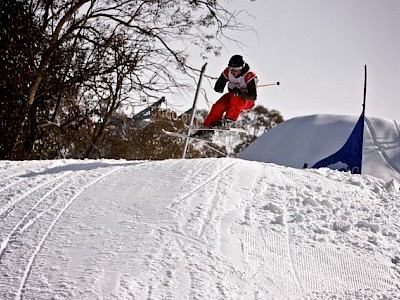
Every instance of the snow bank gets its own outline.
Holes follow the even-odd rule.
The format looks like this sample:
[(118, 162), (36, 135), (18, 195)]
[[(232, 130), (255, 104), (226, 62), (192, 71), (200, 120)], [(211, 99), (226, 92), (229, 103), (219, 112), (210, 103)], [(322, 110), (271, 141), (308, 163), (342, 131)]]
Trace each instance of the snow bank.
[(0, 162), (0, 207), (1, 211), (0, 299), (400, 299), (399, 192), (394, 183), (368, 176), (356, 176), (326, 169), (316, 170), (303, 170), (237, 159), (199, 159), (155, 162), (85, 161)]
[[(341, 148), (351, 133), (357, 121), (359, 116), (317, 115), (312, 115), (291, 119), (273, 128), (260, 137), (239, 155), (240, 158), (264, 162), (269, 162), (301, 169), (306, 162), (310, 167), (320, 160), (334, 153)], [(395, 179), (400, 183), (400, 123), (396, 121), (366, 117), (364, 133), (363, 168), (361, 173), (381, 178), (387, 181)]]

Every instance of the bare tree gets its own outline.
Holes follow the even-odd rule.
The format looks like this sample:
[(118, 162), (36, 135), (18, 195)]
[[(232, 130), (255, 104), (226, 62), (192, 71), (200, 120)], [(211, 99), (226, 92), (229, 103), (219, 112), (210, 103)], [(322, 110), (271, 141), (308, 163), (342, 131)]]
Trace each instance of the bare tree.
[[(53, 125), (63, 131), (84, 124), (88, 129), (88, 120), (101, 125), (94, 126), (88, 133), (89, 139), (86, 149), (86, 156), (91, 157), (95, 156), (97, 145), (107, 127), (109, 119), (123, 103), (136, 101), (144, 94), (151, 98), (159, 97), (160, 93), (172, 92), (185, 87), (177, 73), (186, 76), (196, 76), (199, 70), (187, 65), (187, 43), (195, 44), (202, 55), (212, 54), (219, 55), (222, 41), (227, 38), (229, 30), (247, 29), (237, 19), (240, 12), (232, 12), (227, 9), (217, 0), (204, 1), (194, 0), (37, 0), (25, 0), (30, 13), (33, 14), (46, 41), (43, 45), (41, 53), (35, 57), (34, 66), (26, 97), (27, 112), (21, 127), (28, 126), (28, 143), (32, 149), (46, 142), (47, 130)], [(17, 142), (26, 142), (27, 138), (20, 137)]]

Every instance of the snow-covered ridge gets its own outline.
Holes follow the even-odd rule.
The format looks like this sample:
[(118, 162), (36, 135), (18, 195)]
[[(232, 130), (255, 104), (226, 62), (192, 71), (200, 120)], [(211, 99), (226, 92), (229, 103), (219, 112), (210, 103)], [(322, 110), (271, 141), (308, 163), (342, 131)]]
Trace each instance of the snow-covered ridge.
[[(342, 147), (352, 131), (357, 121), (359, 116), (325, 115), (312, 115), (294, 118), (280, 124), (267, 132), (250, 145), (240, 156), (245, 159), (274, 163), (301, 169), (306, 162), (310, 167), (320, 160), (336, 152)], [(384, 119), (367, 117), (365, 119), (362, 173), (388, 180), (395, 179), (400, 183), (400, 122)]]
[(0, 299), (327, 299), (400, 299), (399, 192), (397, 182), (327, 170), (304, 170), (237, 159), (200, 159), (153, 162), (136, 162), (105, 160), (93, 161), (70, 160), (27, 162), (0, 162)]

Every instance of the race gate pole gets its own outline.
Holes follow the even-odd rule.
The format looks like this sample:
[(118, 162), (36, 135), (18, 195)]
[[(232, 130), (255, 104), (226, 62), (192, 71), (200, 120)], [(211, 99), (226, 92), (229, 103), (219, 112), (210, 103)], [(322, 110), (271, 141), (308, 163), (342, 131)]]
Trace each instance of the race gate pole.
[[(191, 113), (189, 126), (191, 126), (193, 125), (194, 117), (195, 117), (196, 105), (198, 97), (200, 90), (201, 84), (205, 71), (207, 64), (206, 62), (202, 67), (197, 87), (193, 104)], [(182, 153), (182, 158), (184, 159), (186, 155), (189, 139), (185, 139), (185, 142), (184, 147)], [(188, 129), (188, 135), (190, 135), (190, 129)]]

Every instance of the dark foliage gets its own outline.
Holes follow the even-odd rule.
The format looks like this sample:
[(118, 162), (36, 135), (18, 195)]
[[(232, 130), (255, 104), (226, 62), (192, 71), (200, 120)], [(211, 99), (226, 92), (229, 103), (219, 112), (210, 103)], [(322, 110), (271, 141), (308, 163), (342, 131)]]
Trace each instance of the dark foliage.
[(1, 1), (0, 6), (0, 117), (0, 129), (1, 133), (0, 144), (0, 159), (21, 159), (29, 156), (29, 143), (33, 143), (30, 131), (29, 122), (25, 122), (28, 117), (33, 114), (38, 105), (30, 108), (27, 104), (27, 94), (35, 72), (35, 62), (43, 44), (43, 35), (35, 19), (33, 14), (29, 12), (27, 5), (22, 1)]
[[(172, 93), (188, 87), (179, 80), (177, 74), (197, 78), (199, 71), (187, 64), (187, 46), (176, 41), (185, 41), (195, 44), (202, 56), (219, 55), (221, 47), (221, 40), (228, 37), (229, 30), (247, 29), (236, 20), (240, 12), (231, 12), (221, 6), (220, 1), (118, 0), (14, 0), (0, 2), (0, 70), (2, 74), (0, 81), (0, 128), (2, 133), (0, 149), (0, 159), (96, 158), (100, 157), (138, 159), (157, 159), (177, 157), (181, 146), (177, 141), (167, 143), (160, 137), (159, 126), (177, 126), (161, 120), (144, 125), (130, 124), (123, 135), (113, 124), (113, 119), (121, 117), (121, 107), (141, 102), (142, 95), (152, 101), (167, 93)], [(192, 157), (200, 156), (202, 151), (194, 148), (189, 150)]]

